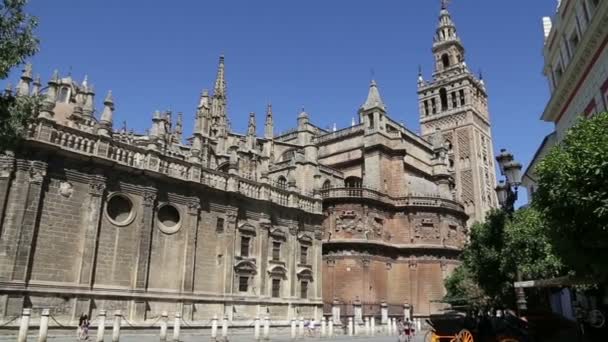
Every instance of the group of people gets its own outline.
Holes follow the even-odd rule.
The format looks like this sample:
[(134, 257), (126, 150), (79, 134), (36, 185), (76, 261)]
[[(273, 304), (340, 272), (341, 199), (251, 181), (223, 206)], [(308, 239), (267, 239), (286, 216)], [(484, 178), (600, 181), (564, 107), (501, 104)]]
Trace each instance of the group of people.
[(409, 318), (405, 318), (407, 319), (404, 322), (402, 319), (398, 319), (397, 323), (398, 335), (398, 341), (401, 342), (410, 342), (415, 332), (413, 321), (412, 323)]

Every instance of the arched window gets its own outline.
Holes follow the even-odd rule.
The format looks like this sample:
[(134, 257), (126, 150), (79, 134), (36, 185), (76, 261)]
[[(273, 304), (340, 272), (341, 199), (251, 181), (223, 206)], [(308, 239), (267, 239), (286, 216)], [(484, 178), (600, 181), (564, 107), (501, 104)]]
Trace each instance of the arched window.
[(448, 68), (450, 65), (450, 59), (448, 54), (443, 54), (441, 58), (442, 62), (444, 68)]
[(446, 111), (448, 108), (448, 99), (447, 92), (445, 88), (441, 88), (439, 92), (440, 94), (441, 103), (441, 107), (442, 111)]
[(57, 101), (62, 103), (66, 103), (69, 102), (69, 95), (70, 91), (69, 88), (64, 86), (65, 87), (61, 87), (59, 90)]
[(331, 184), (330, 180), (327, 180), (323, 183), (322, 188), (324, 190), (326, 190), (331, 188)]
[(286, 189), (287, 187), (287, 179), (283, 176), (279, 176), (277, 180), (277, 186), (282, 189)]

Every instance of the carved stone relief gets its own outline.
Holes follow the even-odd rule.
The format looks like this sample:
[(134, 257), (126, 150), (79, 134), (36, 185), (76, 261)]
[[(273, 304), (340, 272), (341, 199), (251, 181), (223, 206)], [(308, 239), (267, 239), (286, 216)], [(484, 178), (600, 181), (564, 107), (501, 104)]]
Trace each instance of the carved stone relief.
[(439, 225), (431, 218), (421, 218), (415, 220), (414, 233), (414, 238), (418, 240), (436, 240), (441, 241), (441, 231)]

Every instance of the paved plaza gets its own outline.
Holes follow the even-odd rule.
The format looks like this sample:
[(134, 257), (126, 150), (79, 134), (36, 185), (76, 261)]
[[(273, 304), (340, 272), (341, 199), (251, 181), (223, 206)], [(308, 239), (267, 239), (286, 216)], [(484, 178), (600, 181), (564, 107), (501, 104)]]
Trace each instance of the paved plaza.
[[(331, 338), (308, 337), (298, 338), (295, 341), (303, 341), (307, 342), (320, 341), (334, 341), (339, 342), (354, 341), (393, 342), (399, 341), (397, 336), (376, 336), (372, 337), (364, 336), (351, 336), (339, 335)], [(158, 331), (143, 331), (138, 333), (131, 332), (127, 332), (121, 335), (120, 342), (159, 341)], [(180, 341), (187, 342), (206, 342), (211, 341), (210, 332), (206, 331), (198, 333), (193, 332), (183, 331), (180, 337)], [(55, 332), (49, 331), (48, 341), (53, 342), (72, 342), (77, 341), (75, 330), (73, 335), (67, 331)], [(229, 342), (251, 342), (255, 341), (253, 333), (239, 332), (229, 336)], [(273, 336), (271, 332), (270, 341), (283, 342), (293, 341), (290, 336), (288, 331), (279, 331)], [(15, 329), (14, 334), (6, 334), (6, 330), (0, 337), (0, 342), (16, 341), (17, 333)], [(412, 338), (412, 342), (424, 342), (424, 332)], [(28, 337), (28, 341), (36, 341), (38, 338), (37, 332), (31, 331)], [(111, 342), (111, 330), (105, 334), (105, 342)], [(91, 330), (89, 341), (95, 341), (95, 331)], [(172, 331), (168, 330), (167, 341), (172, 341)]]

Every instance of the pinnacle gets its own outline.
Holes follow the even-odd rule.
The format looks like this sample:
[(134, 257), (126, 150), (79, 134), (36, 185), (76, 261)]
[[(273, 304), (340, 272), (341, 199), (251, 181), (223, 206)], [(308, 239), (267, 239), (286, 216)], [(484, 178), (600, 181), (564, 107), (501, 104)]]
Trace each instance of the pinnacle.
[(363, 110), (367, 110), (375, 108), (378, 108), (385, 111), (386, 108), (381, 98), (377, 85), (376, 81), (372, 79), (369, 90), (367, 100), (363, 105), (361, 109)]

